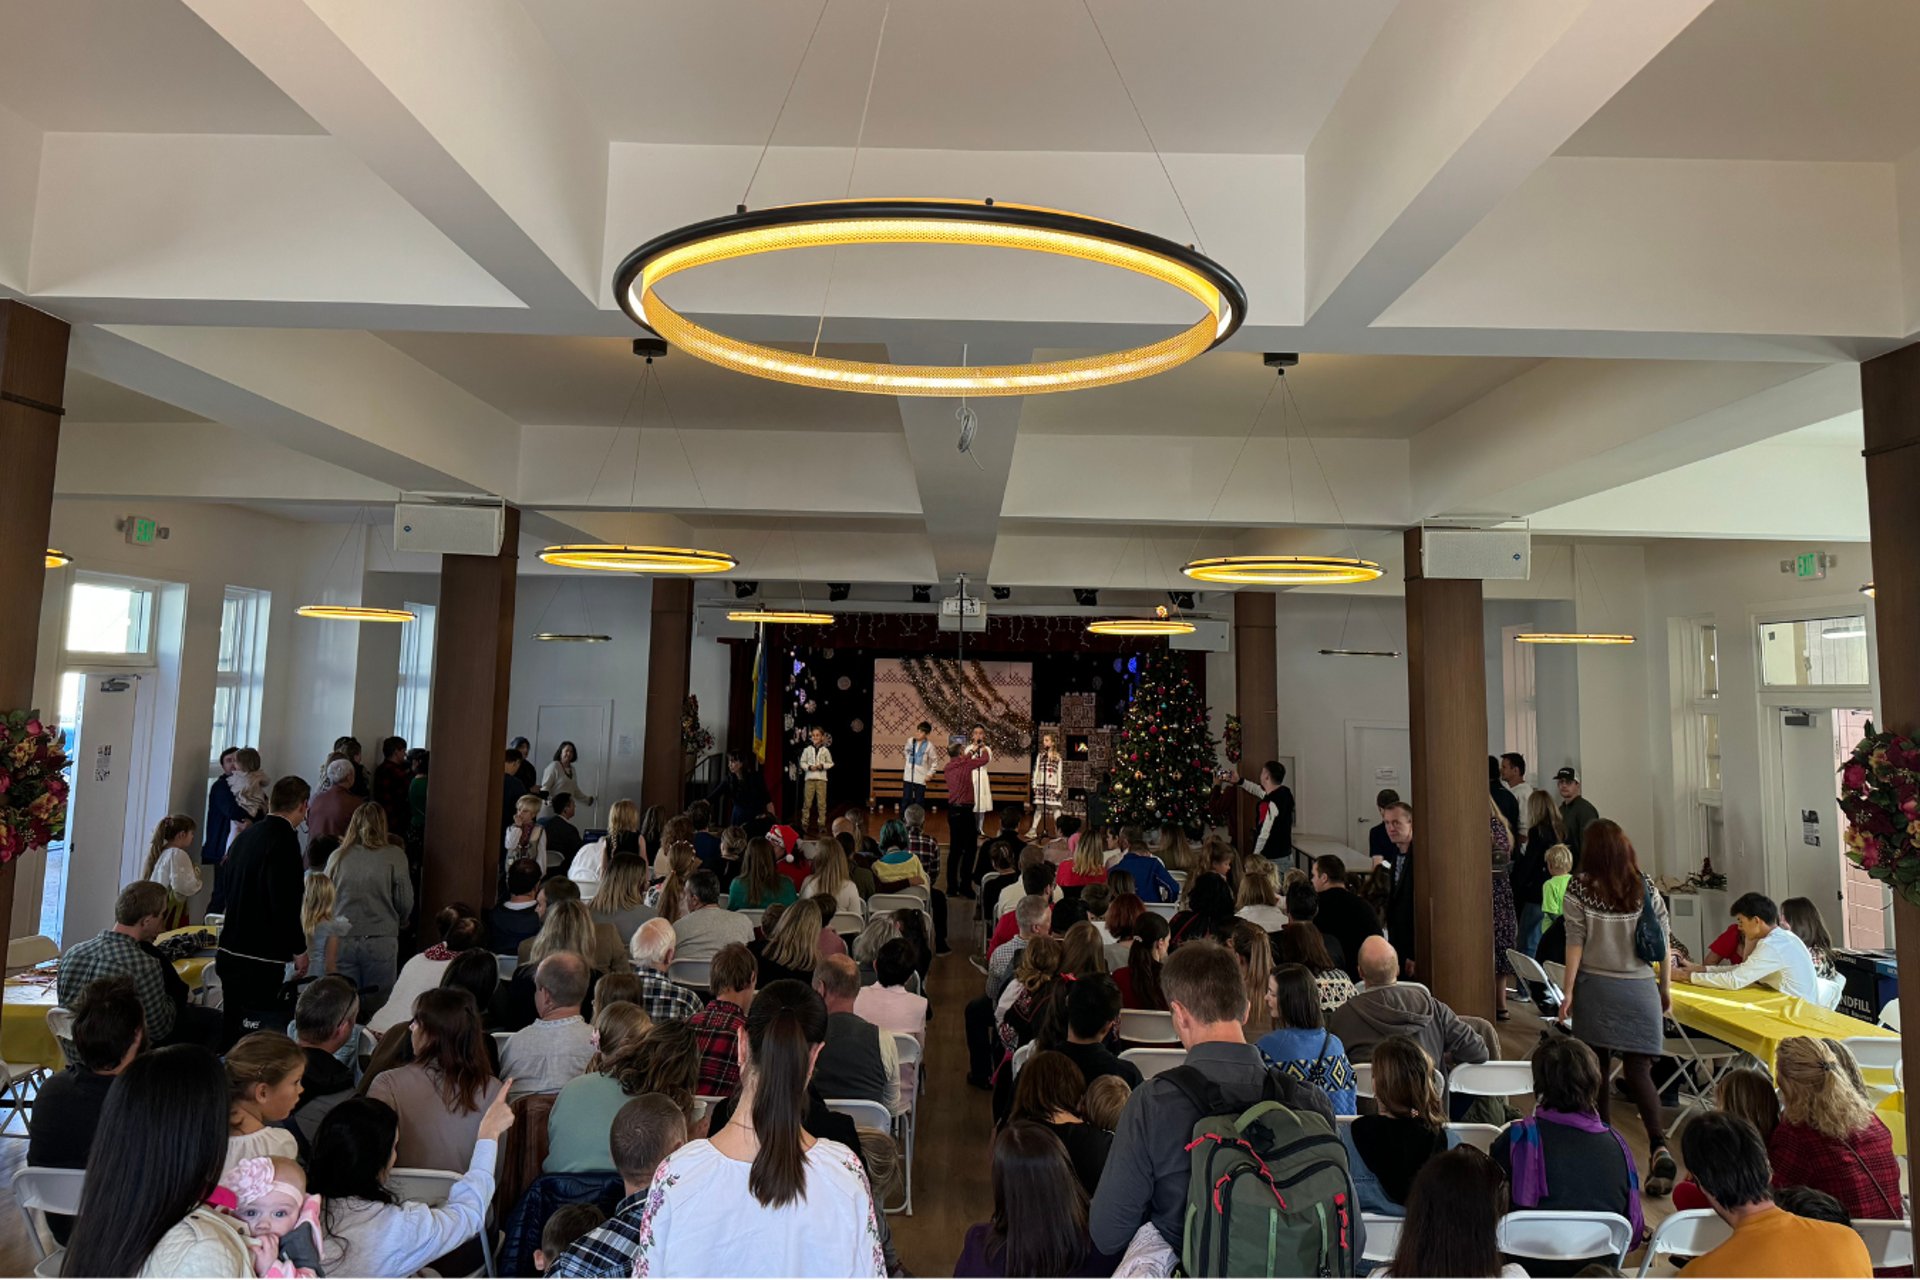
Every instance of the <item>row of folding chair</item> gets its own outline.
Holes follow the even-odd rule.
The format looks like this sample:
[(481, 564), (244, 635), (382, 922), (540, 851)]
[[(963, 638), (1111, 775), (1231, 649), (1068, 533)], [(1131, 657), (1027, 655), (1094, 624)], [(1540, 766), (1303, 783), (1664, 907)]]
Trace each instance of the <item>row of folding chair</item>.
[[(1445, 1125), (1446, 1131), (1458, 1137), (1460, 1145), (1471, 1146), (1489, 1153), (1494, 1142), (1507, 1127), (1502, 1125), (1462, 1122), (1451, 1122)], [(1335, 1115), (1336, 1127), (1342, 1131), (1360, 1117), (1356, 1115)]]
[[(1723, 1243), (1731, 1236), (1731, 1228), (1712, 1210), (1689, 1210), (1672, 1213), (1657, 1225), (1648, 1241), (1637, 1275), (1646, 1278), (1659, 1258), (1696, 1258)], [(1874, 1269), (1879, 1271), (1911, 1268), (1914, 1258), (1911, 1226), (1906, 1220), (1858, 1219), (1851, 1224), (1865, 1244)]]
[(865, 1099), (827, 1099), (828, 1109), (852, 1118), (857, 1126), (875, 1129), (890, 1135), (899, 1145), (902, 1173), (903, 1192), (901, 1203), (882, 1206), (883, 1212), (913, 1214), (913, 1168), (920, 1104), (928, 1082), (922, 1044), (909, 1033), (891, 1032), (899, 1066), (914, 1068), (913, 1099), (899, 1116), (893, 1116), (882, 1103)]
[[(1497, 1243), (1502, 1253), (1518, 1258), (1563, 1261), (1586, 1259), (1611, 1259), (1611, 1265), (1619, 1267), (1634, 1243), (1632, 1226), (1623, 1215), (1597, 1212), (1519, 1210), (1503, 1215), (1497, 1227)], [(1404, 1222), (1402, 1218), (1364, 1212), (1362, 1218), (1365, 1234), (1362, 1261), (1378, 1267), (1389, 1262), (1397, 1248)]]

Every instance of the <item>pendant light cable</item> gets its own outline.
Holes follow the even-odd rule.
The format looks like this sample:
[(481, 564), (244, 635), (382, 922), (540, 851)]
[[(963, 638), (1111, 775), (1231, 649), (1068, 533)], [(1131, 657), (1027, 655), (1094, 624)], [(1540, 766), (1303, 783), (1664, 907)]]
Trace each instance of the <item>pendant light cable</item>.
[[(851, 197), (866, 125), (891, 8), (891, 0), (887, 0), (878, 28), (870, 69), (843, 199)], [(837, 245), (831, 252), (827, 279), (811, 351), (813, 358), (818, 356), (840, 249)]]
[(748, 180), (740, 201), (743, 208), (747, 205), (753, 185), (765, 159), (811, 49), (831, 0), (823, 0), (793, 71), (777, 112)]
[(1205, 248), (1191, 215), (1124, 76), (1100, 25), (1092, 10), (1089, 0), (1082, 0), (1083, 7), (1138, 123), (1188, 226), (1195, 248), (1204, 253)]

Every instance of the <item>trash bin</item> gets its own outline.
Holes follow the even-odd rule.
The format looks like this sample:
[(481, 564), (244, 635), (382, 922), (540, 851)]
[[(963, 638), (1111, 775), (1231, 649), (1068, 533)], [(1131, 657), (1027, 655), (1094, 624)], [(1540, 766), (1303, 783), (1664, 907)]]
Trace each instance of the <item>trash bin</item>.
[(1878, 1024), (1881, 1009), (1898, 995), (1897, 965), (1891, 951), (1853, 951), (1837, 949), (1831, 955), (1844, 983), (1844, 990), (1838, 1011), (1868, 1022)]

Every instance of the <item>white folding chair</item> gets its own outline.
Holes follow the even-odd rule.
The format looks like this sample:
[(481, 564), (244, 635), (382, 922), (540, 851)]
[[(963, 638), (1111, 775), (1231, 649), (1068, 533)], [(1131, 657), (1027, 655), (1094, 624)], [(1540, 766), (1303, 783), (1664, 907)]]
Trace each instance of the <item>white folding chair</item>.
[(57, 1250), (46, 1220), (47, 1214), (77, 1215), (84, 1183), (84, 1170), (25, 1167), (17, 1171), (12, 1182), (14, 1198), (21, 1211), (37, 1257), (44, 1260)]
[(1565, 1002), (1564, 992), (1537, 960), (1516, 948), (1508, 948), (1505, 953), (1516, 975), (1524, 982), (1538, 985), (1545, 989), (1547, 999), (1556, 1006)]
[(866, 1099), (844, 1099), (826, 1099), (825, 1104), (830, 1111), (846, 1116), (854, 1121), (856, 1126), (874, 1129), (884, 1133), (892, 1133), (893, 1117), (884, 1103)]
[(1374, 1097), (1372, 1081), (1372, 1067), (1370, 1062), (1352, 1062), (1352, 1067), (1354, 1072), (1356, 1093), (1357, 1097), (1370, 1098)]
[(832, 917), (828, 927), (832, 932), (846, 936), (857, 935), (865, 928), (866, 922), (864, 916), (857, 912), (839, 911)]
[(1186, 871), (1177, 869), (1169, 869), (1168, 874), (1171, 879), (1184, 891), (1188, 878), (1188, 874)]
[(1534, 1087), (1531, 1063), (1525, 1060), (1496, 1060), (1478, 1064), (1461, 1064), (1454, 1067), (1447, 1078), (1448, 1092), (1472, 1096), (1504, 1097), (1533, 1094)]
[[(30, 1110), (29, 1086), (37, 1087), (41, 1079), (50, 1074), (45, 1067), (37, 1063), (13, 1063), (0, 1060), (0, 1096), (9, 1099), (12, 1110), (24, 1121)], [(4, 1124), (11, 1125), (10, 1116)]]
[(1611, 1212), (1523, 1210), (1508, 1213), (1498, 1222), (1497, 1245), (1501, 1252), (1521, 1258), (1563, 1261), (1608, 1257), (1613, 1267), (1620, 1267), (1628, 1249), (1634, 1245), (1632, 1224), (1624, 1216)]
[(667, 974), (669, 980), (702, 992), (709, 990), (711, 978), (710, 974), (711, 960), (676, 960), (670, 963)]
[(1130, 1048), (1119, 1054), (1121, 1060), (1133, 1063), (1141, 1072), (1143, 1079), (1150, 1079), (1164, 1071), (1183, 1065), (1186, 1060), (1188, 1051), (1184, 1048)]
[(745, 920), (757, 930), (761, 925), (764, 915), (765, 907), (747, 908), (742, 907), (732, 913)]
[(1565, 967), (1563, 963), (1555, 962), (1541, 962), (1541, 966), (1555, 985), (1564, 988), (1565, 984)]
[(46, 935), (37, 934), (9, 940), (6, 953), (6, 972), (8, 976), (30, 969), (44, 962), (58, 958), (60, 951), (59, 945)]
[[(1680, 1085), (1682, 1116), (1692, 1110), (1712, 1110), (1714, 1105), (1714, 1095), (1718, 1080), (1728, 1070), (1738, 1053), (1733, 1047), (1706, 1035), (1693, 1033), (1683, 1024), (1675, 1020), (1676, 1035), (1663, 1037), (1664, 1055), (1676, 1061), (1675, 1071), (1664, 1080), (1656, 1080), (1656, 1089), (1663, 1095), (1676, 1084)], [(1704, 1068), (1704, 1082), (1693, 1072), (1696, 1066)]]
[(913, 1074), (912, 1098), (905, 1112), (896, 1119), (896, 1127), (901, 1137), (903, 1165), (904, 1199), (900, 1209), (909, 1217), (913, 1212), (913, 1166), (919, 1105), (926, 1081), (923, 1065), (924, 1052), (920, 1041), (909, 1033), (896, 1031), (891, 1033), (899, 1066), (903, 1074), (911, 1067)]
[(1844, 984), (1838, 977), (1830, 978), (1816, 976), (1816, 987), (1818, 994), (1816, 1001), (1820, 1006), (1830, 1011), (1837, 1011), (1844, 995)]
[(1178, 903), (1146, 903), (1145, 906), (1147, 911), (1170, 920), (1177, 914), (1180, 909)]
[(65, 1249), (56, 1249), (39, 1263), (35, 1267), (32, 1274), (37, 1278), (44, 1278), (44, 1280), (58, 1280), (63, 1272)]
[(1504, 1130), (1504, 1126), (1480, 1123), (1455, 1122), (1445, 1125), (1449, 1133), (1458, 1135), (1461, 1145), (1473, 1147), (1484, 1152), (1490, 1152), (1491, 1146)]
[(506, 1031), (492, 1031), (490, 1035), (498, 1051), (503, 1055), (513, 1033)]
[[(401, 1203), (413, 1202), (437, 1207), (445, 1204), (454, 1185), (460, 1181), (461, 1175), (449, 1171), (407, 1167), (391, 1169), (385, 1181), (387, 1187)], [(493, 1251), (492, 1230), (489, 1221), (483, 1219), (479, 1234), (483, 1260), (483, 1274), (490, 1277), (497, 1275)], [(492, 1216), (489, 1208), (486, 1217)]]
[(866, 910), (868, 918), (898, 910), (925, 911), (927, 904), (916, 895), (898, 892), (887, 892), (873, 894), (866, 902)]
[(1876, 1270), (1910, 1268), (1914, 1259), (1912, 1229), (1909, 1221), (1897, 1219), (1855, 1219), (1852, 1224), (1865, 1243), (1873, 1266)]
[(497, 956), (497, 966), (500, 981), (505, 982), (511, 980), (518, 968), (519, 964), (517, 955), (511, 954), (502, 954)]
[(1677, 1255), (1685, 1257), (1697, 1257), (1725, 1242), (1731, 1236), (1731, 1228), (1712, 1210), (1677, 1211), (1661, 1221), (1648, 1241), (1638, 1275), (1646, 1277), (1658, 1257)]
[(1900, 999), (1896, 997), (1887, 1002), (1879, 1014), (1879, 1021), (1881, 1025), (1896, 1032), (1901, 1031), (1900, 1018)]
[(1405, 1222), (1402, 1218), (1367, 1212), (1363, 1212), (1361, 1216), (1365, 1239), (1361, 1257), (1363, 1262), (1379, 1265), (1390, 1262), (1397, 1250), (1397, 1244)]
[(206, 1008), (219, 1009), (223, 1007), (224, 995), (217, 969), (217, 961), (209, 961), (202, 971), (198, 983), (188, 995), (193, 1003)]
[(1901, 1066), (1901, 1041), (1898, 1037), (1856, 1036), (1843, 1039), (1841, 1043), (1852, 1053), (1866, 1080), (1867, 1087), (1878, 1099), (1895, 1091), (1890, 1075)]
[(1126, 1043), (1143, 1046), (1165, 1046), (1179, 1043), (1170, 1012), (1158, 1010), (1121, 1010), (1117, 1026), (1118, 1039)]
[(57, 1006), (48, 1010), (46, 1017), (47, 1027), (60, 1047), (66, 1062), (72, 1064), (78, 1061), (73, 1039), (73, 1029), (74, 1015), (70, 1010)]

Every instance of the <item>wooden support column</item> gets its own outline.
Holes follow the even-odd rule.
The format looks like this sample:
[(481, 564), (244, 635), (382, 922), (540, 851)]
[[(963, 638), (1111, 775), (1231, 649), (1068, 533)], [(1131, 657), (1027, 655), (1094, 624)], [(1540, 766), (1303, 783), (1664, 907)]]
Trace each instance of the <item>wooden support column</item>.
[[(1880, 697), (1876, 727), (1920, 737), (1920, 652), (1914, 640), (1920, 633), (1920, 541), (1913, 534), (1913, 495), (1920, 490), (1920, 345), (1911, 345), (1862, 364), (1862, 397), (1866, 472)], [(1920, 909), (1897, 892), (1893, 895), (1898, 975), (1901, 992), (1910, 1004), (1920, 995)], [(1905, 1018), (1902, 1033), (1902, 1060), (1920, 1061), (1920, 1018)], [(1920, 1107), (1907, 1107), (1907, 1150), (1920, 1151)]]
[(730, 639), (723, 642), (729, 655), (729, 699), (726, 717), (726, 744), (729, 751), (740, 750), (751, 751), (754, 725), (753, 710), (753, 672), (756, 644), (752, 640)]
[(684, 766), (681, 745), (681, 717), (689, 685), (693, 584), (687, 579), (654, 578), (653, 585), (642, 781), (642, 806), (661, 805), (668, 814), (677, 814), (683, 809), (682, 780)]
[(1484, 766), (1487, 737), (1482, 586), (1478, 580), (1428, 579), (1422, 575), (1421, 530), (1409, 529), (1405, 536), (1406, 592), (1411, 759), (1413, 773), (1416, 977), (1458, 1013), (1494, 1017), (1489, 796)]
[[(0, 710), (28, 709), (33, 693), (40, 616), (46, 579), (44, 555), (48, 542), (59, 429), (63, 409), (69, 324), (11, 299), (0, 302), (0, 456), (7, 489), (0, 503), (0, 619)], [(0, 864), (0, 953), (9, 939), (15, 885), (20, 858)], [(44, 851), (22, 856), (44, 858)], [(43, 708), (50, 719), (56, 708)]]
[[(1261, 765), (1278, 754), (1277, 650), (1276, 645), (1276, 595), (1268, 591), (1241, 590), (1234, 595), (1235, 702), (1242, 726), (1242, 758), (1238, 766), (1244, 775), (1257, 779)], [(1257, 801), (1243, 789), (1238, 790), (1235, 808), (1236, 836), (1243, 849), (1250, 847), (1257, 830), (1254, 820)], [(1279, 859), (1283, 872), (1292, 862), (1284, 850)], [(1296, 788), (1300, 780), (1291, 779)]]
[(495, 901), (503, 828), (503, 782), (516, 595), (520, 511), (508, 505), (501, 551), (493, 556), (443, 555), (432, 683), (428, 804), (419, 924), (423, 938), (429, 938), (436, 911), (456, 900), (483, 909)]

